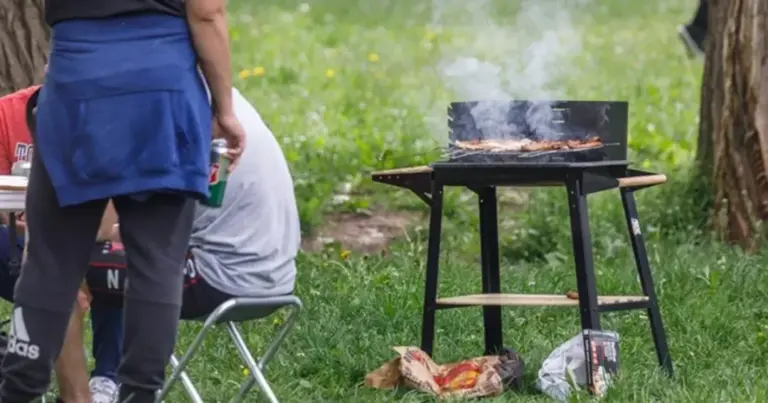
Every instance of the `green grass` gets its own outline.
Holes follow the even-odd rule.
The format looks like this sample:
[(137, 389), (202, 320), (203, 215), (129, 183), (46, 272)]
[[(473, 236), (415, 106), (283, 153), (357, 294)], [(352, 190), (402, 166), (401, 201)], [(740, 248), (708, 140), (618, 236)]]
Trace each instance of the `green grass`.
[[(632, 158), (640, 167), (663, 170), (675, 180), (660, 189), (644, 190), (639, 196), (641, 215), (677, 375), (672, 381), (658, 374), (646, 318), (639, 312), (603, 315), (603, 326), (621, 333), (622, 376), (607, 401), (765, 402), (768, 381), (764, 375), (768, 349), (763, 331), (768, 324), (766, 254), (750, 256), (708, 239), (701, 216), (706, 192), (687, 181), (688, 166), (696, 145), (701, 62), (688, 60), (676, 34), (676, 26), (692, 16), (695, 0), (603, 1), (580, 2), (561, 0), (538, 0), (548, 13), (519, 17), (520, 2), (437, 0), (443, 15), (436, 21), (432, 0), (315, 0), (302, 10), (298, 1), (278, 0), (253, 2), (232, 0), (231, 28), (237, 85), (257, 107), (283, 145), (295, 178), (304, 230), (319, 226), (325, 213), (379, 208), (426, 209), (414, 195), (370, 183), (371, 170), (427, 163), (439, 157), (438, 146), (446, 141), (444, 112), (447, 101), (483, 95), (489, 79), (448, 79), (440, 67), (458, 57), (473, 57), (502, 66), (505, 89), (514, 96), (629, 100)], [(426, 249), (424, 222), (383, 256), (341, 258), (338, 249), (300, 257), (297, 292), (307, 309), (267, 374), (284, 402), (341, 402), (432, 401), (419, 394), (370, 390), (361, 385), (365, 374), (393, 356), (392, 345), (418, 345)], [(526, 209), (501, 206), (503, 292), (560, 293), (575, 288), (564, 190), (535, 191)], [(521, 394), (507, 393), (493, 402), (548, 401), (533, 386), (542, 359), (579, 330), (575, 309), (504, 309), (505, 344), (521, 352), (526, 362), (526, 388)], [(448, 193), (440, 293), (448, 296), (480, 291), (476, 203), (469, 192), (451, 189)], [(590, 199), (598, 285), (603, 294), (634, 294), (639, 290), (616, 194), (601, 194)], [(234, 395), (243, 376), (239, 362), (223, 331), (209, 340), (189, 371), (207, 401), (222, 402)], [(438, 312), (435, 360), (445, 362), (482, 354), (481, 314), (479, 308)], [(555, 11), (571, 10), (571, 31), (561, 32), (555, 53), (522, 55), (543, 29), (559, 18)], [(257, 348), (268, 338), (275, 323), (246, 325), (248, 340)], [(335, 206), (331, 201), (338, 183), (352, 183), (356, 196), (346, 205)], [(465, 9), (479, 3), (490, 3), (493, 25)], [(179, 345), (188, 345), (197, 328), (184, 324)], [(169, 401), (185, 402), (179, 387)]]

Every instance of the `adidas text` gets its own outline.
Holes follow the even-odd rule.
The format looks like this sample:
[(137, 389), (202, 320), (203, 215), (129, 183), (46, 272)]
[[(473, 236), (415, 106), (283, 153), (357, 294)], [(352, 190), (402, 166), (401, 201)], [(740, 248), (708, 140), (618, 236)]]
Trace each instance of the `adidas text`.
[(26, 327), (23, 312), (21, 307), (16, 307), (14, 310), (10, 328), (7, 352), (13, 354), (33, 360), (38, 359), (40, 355), (39, 346), (30, 343), (30, 337)]
[(10, 353), (14, 354), (33, 360), (39, 359), (39, 347), (36, 345), (32, 345), (26, 342), (20, 341), (15, 337), (11, 336), (9, 339), (7, 350), (9, 354)]

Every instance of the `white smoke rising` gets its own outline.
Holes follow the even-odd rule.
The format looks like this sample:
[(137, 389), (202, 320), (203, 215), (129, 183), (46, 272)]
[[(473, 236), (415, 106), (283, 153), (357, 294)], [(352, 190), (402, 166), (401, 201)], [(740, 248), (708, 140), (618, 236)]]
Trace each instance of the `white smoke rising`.
[[(541, 100), (529, 114), (527, 123), (535, 125), (538, 133), (547, 137), (553, 137), (558, 134), (550, 128), (553, 112), (546, 101), (564, 98), (565, 89), (559, 84), (572, 65), (573, 59), (582, 51), (582, 39), (572, 17), (575, 11), (591, 0), (521, 0), (516, 20), (509, 22), (495, 22), (492, 0), (433, 0), (433, 27), (439, 31), (446, 28), (458, 32), (449, 43), (442, 46), (437, 72), (457, 101), (509, 101), (517, 99)], [(506, 120), (507, 108), (498, 108), (499, 103), (481, 102), (471, 111), (479, 128), (484, 131), (495, 129), (502, 136), (516, 131)]]

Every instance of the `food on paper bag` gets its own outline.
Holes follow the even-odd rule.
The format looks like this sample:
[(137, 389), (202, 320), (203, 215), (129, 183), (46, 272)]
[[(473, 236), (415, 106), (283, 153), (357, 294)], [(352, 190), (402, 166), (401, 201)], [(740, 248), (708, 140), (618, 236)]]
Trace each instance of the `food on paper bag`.
[(482, 372), (482, 368), (476, 363), (472, 361), (464, 361), (451, 368), (444, 374), (435, 376), (435, 381), (442, 390), (454, 391), (462, 389), (469, 389), (474, 388), (480, 375)]
[(395, 347), (398, 357), (386, 363), (366, 376), (365, 382), (366, 386), (383, 389), (387, 389), (401, 385), (442, 398), (468, 398), (498, 396), (505, 390), (500, 370), (506, 374), (517, 373), (516, 368), (522, 368), (522, 365), (507, 365), (507, 362), (498, 356), (488, 356), (471, 359), (452, 364), (438, 365), (425, 353), (416, 347)]

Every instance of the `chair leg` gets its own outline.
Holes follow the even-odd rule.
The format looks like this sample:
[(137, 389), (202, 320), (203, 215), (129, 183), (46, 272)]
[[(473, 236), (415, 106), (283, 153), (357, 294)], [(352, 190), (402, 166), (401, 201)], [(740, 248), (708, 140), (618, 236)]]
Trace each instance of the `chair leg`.
[[(252, 379), (257, 383), (263, 393), (271, 403), (279, 403), (279, 402), (263, 374), (259, 365), (254, 359), (249, 351), (245, 342), (238, 330), (236, 326), (233, 322), (227, 322), (227, 328), (239, 353), (244, 361), (251, 374)], [(242, 386), (238, 395), (232, 402), (241, 402), (246, 393), (252, 388), (247, 386), (253, 383), (249, 380)]]
[[(189, 398), (192, 403), (204, 403), (196, 388), (187, 374), (186, 371), (180, 371), (180, 379), (184, 388), (187, 393)], [(170, 361), (171, 367), (175, 370), (179, 365), (178, 359), (172, 354)]]
[[(257, 362), (258, 368), (264, 371), (278, 349), (289, 332), (295, 324), (301, 309), (301, 305), (290, 305), (291, 312), (285, 322), (278, 331), (273, 340), (269, 345), (262, 356)], [(234, 401), (241, 401), (257, 381), (254, 377), (249, 377), (241, 386), (240, 390)]]
[(205, 322), (201, 330), (187, 351), (182, 357), (177, 366), (173, 370), (170, 377), (166, 380), (164, 385), (157, 397), (155, 402), (161, 402), (168, 394), (173, 384), (178, 380), (182, 373), (186, 368), (194, 354), (202, 344), (202, 342), (210, 329), (215, 326), (216, 321), (220, 315), (216, 315), (212, 314)]
[(295, 324), (302, 307), (299, 305), (289, 305), (290, 313), (281, 327), (277, 332), (271, 343), (270, 343), (259, 361), (261, 368), (264, 368), (272, 359), (274, 355), (280, 347), (282, 343)]

